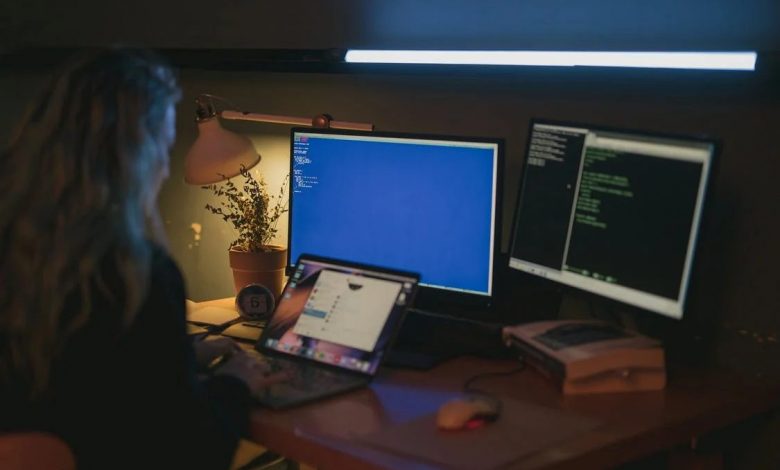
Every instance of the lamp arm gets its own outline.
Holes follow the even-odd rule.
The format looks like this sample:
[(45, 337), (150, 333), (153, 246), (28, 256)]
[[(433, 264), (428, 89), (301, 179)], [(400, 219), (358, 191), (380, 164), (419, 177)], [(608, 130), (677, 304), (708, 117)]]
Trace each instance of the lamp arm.
[(312, 118), (306, 118), (291, 116), (265, 114), (228, 110), (224, 110), (219, 113), (222, 118), (230, 120), (240, 120), (302, 126), (351, 130), (364, 131), (373, 131), (374, 127), (372, 123), (365, 123), (333, 120), (327, 115), (319, 115)]
[(220, 112), (220, 116), (225, 119), (232, 120), (239, 120), (270, 123), (305, 126), (311, 126), (312, 122), (311, 119), (292, 116), (266, 114), (254, 113), (230, 110), (224, 110)]
[(365, 123), (345, 121), (339, 121), (331, 120), (329, 123), (329, 127), (335, 129), (351, 130), (364, 131), (369, 131), (369, 132), (374, 130), (374, 125), (370, 123)]

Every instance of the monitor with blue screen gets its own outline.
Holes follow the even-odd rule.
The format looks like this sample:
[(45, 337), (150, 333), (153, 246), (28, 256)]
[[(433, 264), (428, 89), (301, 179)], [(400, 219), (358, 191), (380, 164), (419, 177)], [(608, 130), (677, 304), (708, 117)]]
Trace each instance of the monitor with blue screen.
[(295, 260), (303, 252), (421, 273), (421, 296), (427, 291), (436, 291), (450, 297), (489, 300), (493, 295), (499, 173), (502, 145), (499, 140), (313, 129), (293, 129), (291, 136), (291, 176), (292, 180), (289, 240), (289, 260)]

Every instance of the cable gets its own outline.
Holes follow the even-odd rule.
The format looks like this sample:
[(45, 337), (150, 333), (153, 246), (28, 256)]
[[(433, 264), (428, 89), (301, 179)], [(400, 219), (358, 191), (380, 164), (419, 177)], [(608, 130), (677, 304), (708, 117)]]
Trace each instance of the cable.
[[(286, 461), (285, 457), (269, 451), (265, 451), (244, 465), (238, 468), (237, 470), (261, 470), (266, 469)], [(288, 465), (284, 466), (288, 468)]]
[(520, 357), (520, 365), (513, 369), (507, 371), (489, 372), (477, 374), (467, 379), (463, 385), (463, 391), (468, 394), (475, 395), (479, 395), (493, 402), (497, 413), (500, 414), (503, 407), (503, 402), (499, 397), (492, 393), (473, 387), (473, 384), (478, 380), (490, 377), (503, 377), (512, 375), (520, 372), (525, 369), (525, 364), (524, 359)]
[(265, 320), (249, 320), (243, 317), (239, 317), (237, 318), (225, 323), (216, 325), (198, 325), (206, 330), (208, 335), (216, 335), (220, 334), (228, 328), (237, 324), (242, 324), (246, 326), (254, 327), (259, 329), (263, 329), (267, 323)]
[(473, 383), (481, 379), (489, 377), (496, 377), (509, 376), (522, 371), (525, 369), (525, 363), (521, 356), (519, 366), (513, 369), (507, 371), (489, 372), (477, 374), (467, 379), (463, 385), (463, 391), (466, 392), (487, 393), (482, 390), (472, 387)]

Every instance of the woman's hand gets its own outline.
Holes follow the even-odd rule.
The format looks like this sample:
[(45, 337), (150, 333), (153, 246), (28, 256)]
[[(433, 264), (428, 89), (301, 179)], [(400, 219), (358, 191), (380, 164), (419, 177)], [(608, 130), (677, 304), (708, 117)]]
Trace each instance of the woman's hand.
[(219, 375), (223, 374), (235, 377), (244, 382), (253, 394), (267, 387), (276, 383), (281, 382), (289, 378), (288, 374), (284, 372), (280, 372), (272, 373), (268, 365), (254, 355), (251, 355), (244, 351), (240, 351), (233, 354), (226, 362), (216, 369), (215, 375)]
[(196, 364), (202, 369), (206, 368), (216, 359), (221, 356), (232, 354), (240, 351), (239, 345), (232, 339), (224, 337), (216, 337), (212, 338), (207, 338), (201, 341), (197, 341), (193, 343), (195, 354)]

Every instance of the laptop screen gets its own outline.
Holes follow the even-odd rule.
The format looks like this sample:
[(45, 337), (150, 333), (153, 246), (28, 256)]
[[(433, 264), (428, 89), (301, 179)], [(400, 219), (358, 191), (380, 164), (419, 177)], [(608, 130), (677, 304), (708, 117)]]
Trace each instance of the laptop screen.
[(408, 304), (412, 299), (417, 287), (418, 277), (410, 273), (358, 266), (333, 260), (327, 260), (301, 255), (282, 294), (281, 298), (259, 341), (261, 347), (285, 354), (305, 358), (343, 368), (369, 374), (375, 373)]

